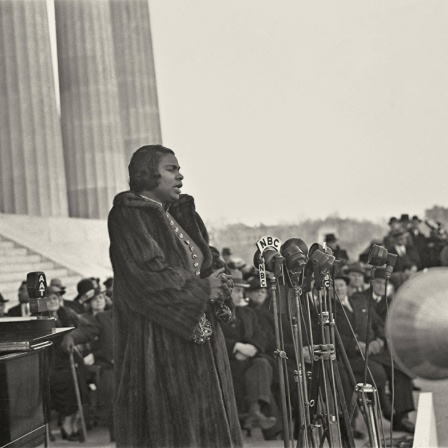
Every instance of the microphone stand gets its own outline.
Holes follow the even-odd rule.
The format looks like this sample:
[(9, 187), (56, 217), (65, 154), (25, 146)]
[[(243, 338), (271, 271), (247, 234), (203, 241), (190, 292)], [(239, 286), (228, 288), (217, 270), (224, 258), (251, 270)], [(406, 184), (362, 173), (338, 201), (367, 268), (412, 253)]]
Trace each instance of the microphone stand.
[(287, 372), (286, 361), (287, 357), (284, 346), (280, 308), (278, 305), (277, 284), (277, 280), (276, 276), (281, 276), (282, 266), (284, 258), (280, 254), (274, 257), (274, 273), (266, 271), (266, 275), (269, 281), (269, 285), (271, 294), (271, 302), (273, 307), (275, 332), (277, 348), (274, 353), (277, 360), (280, 393), (282, 414), (284, 446), (286, 448), (291, 448), (291, 427), (290, 422), (291, 408), (289, 400), (289, 393), (287, 398), (286, 389), (285, 376)]
[[(318, 294), (318, 309), (320, 317), (320, 327), (322, 338), (322, 344), (314, 346), (314, 366), (312, 374), (311, 391), (311, 403), (315, 403), (312, 409), (314, 422), (321, 421), (321, 425), (315, 423), (313, 428), (323, 427), (323, 431), (319, 445), (321, 447), (326, 437), (330, 447), (355, 447), (354, 441), (340, 376), (337, 368), (335, 347), (334, 340), (335, 336), (334, 321), (328, 291), (331, 285), (331, 277), (328, 270), (321, 267), (316, 263), (314, 269), (315, 288)], [(320, 405), (324, 411), (323, 415), (319, 415), (317, 404), (320, 396)]]
[(294, 379), (297, 384), (298, 408), (300, 426), (297, 441), (297, 447), (309, 447), (309, 436), (308, 432), (311, 428), (310, 409), (306, 379), (305, 366), (305, 362), (303, 353), (302, 326), (301, 318), (302, 314), (302, 307), (301, 303), (302, 289), (300, 282), (291, 279), (291, 284), (294, 295), (295, 313), (295, 317), (289, 308), (293, 330), (294, 346), (296, 357), (296, 369), (294, 372)]
[(371, 448), (379, 448), (382, 446), (380, 438), (380, 432), (378, 422), (381, 420), (378, 393), (376, 387), (367, 383), (367, 379), (369, 352), (368, 351), (370, 340), (371, 313), (373, 297), (373, 284), (376, 268), (374, 265), (371, 270), (370, 281), (370, 291), (367, 312), (367, 324), (364, 373), (364, 383), (358, 383), (355, 389), (360, 410), (364, 418), (368, 431), (369, 439)]

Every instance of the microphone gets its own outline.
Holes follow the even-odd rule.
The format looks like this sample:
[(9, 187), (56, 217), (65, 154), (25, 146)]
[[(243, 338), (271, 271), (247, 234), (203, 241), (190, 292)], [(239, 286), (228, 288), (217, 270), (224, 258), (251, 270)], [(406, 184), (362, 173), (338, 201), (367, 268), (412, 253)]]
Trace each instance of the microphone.
[(277, 277), (282, 274), (282, 266), (284, 259), (278, 251), (281, 245), (281, 242), (278, 238), (270, 236), (263, 236), (256, 244), (257, 250), (254, 256), (253, 264), (259, 271), (261, 287), (267, 287), (266, 276), (266, 271), (272, 273)]
[(282, 256), (285, 258), (285, 264), (287, 271), (289, 275), (289, 279), (292, 287), (299, 286), (300, 282), (300, 275), (304, 270), (307, 262), (307, 258), (308, 248), (305, 242), (299, 238), (291, 238), (285, 242), (282, 246), (280, 251)]
[(35, 272), (31, 272), (27, 274), (27, 288), (28, 294), (30, 298), (30, 313), (38, 313), (47, 311), (47, 303), (46, 299), (47, 291), (47, 286), (46, 277), (44, 272), (39, 271)]

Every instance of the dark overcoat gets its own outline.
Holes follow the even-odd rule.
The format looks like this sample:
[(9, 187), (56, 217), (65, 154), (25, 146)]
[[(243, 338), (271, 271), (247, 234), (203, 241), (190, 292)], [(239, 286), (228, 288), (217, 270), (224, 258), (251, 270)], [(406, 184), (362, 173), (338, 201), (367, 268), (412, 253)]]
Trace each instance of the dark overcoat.
[[(115, 410), (116, 436), (117, 447), (242, 447), (242, 443), (225, 342), (220, 327), (209, 305), (209, 284), (205, 277), (213, 271), (213, 258), (209, 249), (206, 229), (196, 212), (192, 196), (183, 195), (170, 209), (170, 213), (184, 229), (204, 255), (200, 278), (192, 273), (189, 258), (182, 243), (171, 230), (164, 208), (131, 192), (118, 194), (109, 215), (110, 254), (114, 272), (114, 352), (116, 393)], [(204, 311), (211, 323), (213, 334), (210, 340), (201, 345), (192, 342), (194, 330)]]

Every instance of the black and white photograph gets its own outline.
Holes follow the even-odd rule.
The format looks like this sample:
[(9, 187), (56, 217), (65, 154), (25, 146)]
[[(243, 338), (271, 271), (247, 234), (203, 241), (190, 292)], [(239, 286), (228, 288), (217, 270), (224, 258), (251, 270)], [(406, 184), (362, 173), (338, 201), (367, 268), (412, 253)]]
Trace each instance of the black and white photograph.
[(448, 2), (437, 0), (0, 0), (0, 447), (173, 448), (448, 448)]

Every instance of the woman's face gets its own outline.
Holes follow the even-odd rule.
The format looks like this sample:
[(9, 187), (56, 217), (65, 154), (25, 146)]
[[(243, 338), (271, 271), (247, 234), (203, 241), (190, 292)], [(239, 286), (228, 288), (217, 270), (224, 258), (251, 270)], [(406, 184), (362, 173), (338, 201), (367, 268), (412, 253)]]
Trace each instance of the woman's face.
[(94, 311), (103, 311), (105, 308), (106, 302), (104, 293), (101, 293), (93, 298), (90, 302), (91, 302), (91, 309)]
[(52, 312), (57, 311), (60, 307), (60, 300), (61, 300), (59, 295), (55, 293), (52, 293), (47, 296), (47, 307), (48, 311)]
[(244, 298), (244, 288), (238, 286), (234, 286), (232, 290), (231, 297), (232, 301), (235, 306), (238, 306)]
[(161, 176), (159, 179), (159, 183), (155, 189), (151, 190), (152, 198), (163, 203), (169, 203), (177, 201), (181, 192), (182, 182), (183, 176), (180, 172), (180, 168), (176, 157), (172, 154), (167, 154), (162, 156), (159, 163), (158, 171)]
[(356, 288), (359, 288), (363, 286), (364, 284), (364, 275), (358, 272), (350, 272), (348, 275), (350, 279), (350, 285)]
[(263, 304), (267, 297), (268, 290), (265, 288), (261, 288), (257, 290), (247, 291), (246, 290), (246, 294), (249, 299), (255, 303), (259, 305)]

